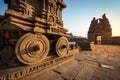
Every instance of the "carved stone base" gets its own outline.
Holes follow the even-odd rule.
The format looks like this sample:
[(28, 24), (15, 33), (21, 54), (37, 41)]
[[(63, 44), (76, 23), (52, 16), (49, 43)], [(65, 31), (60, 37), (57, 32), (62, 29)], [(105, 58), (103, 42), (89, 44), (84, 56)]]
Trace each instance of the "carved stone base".
[(72, 55), (68, 55), (63, 57), (58, 57), (51, 60), (45, 61), (42, 62), (42, 63), (31, 66), (24, 66), (20, 67), (12, 68), (1, 70), (0, 71), (0, 80), (13, 80), (22, 79), (28, 75), (32, 75), (32, 74), (37, 72), (40, 73), (43, 71), (46, 71), (44, 70), (52, 67), (56, 65), (59, 65), (66, 62), (66, 61), (70, 60), (74, 58), (74, 54), (70, 54)]

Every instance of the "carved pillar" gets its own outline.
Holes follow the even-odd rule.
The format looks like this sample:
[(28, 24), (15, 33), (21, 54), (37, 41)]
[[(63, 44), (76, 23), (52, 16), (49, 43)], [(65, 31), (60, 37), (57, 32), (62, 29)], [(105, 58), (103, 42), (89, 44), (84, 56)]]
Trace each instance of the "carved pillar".
[(43, 0), (43, 10), (45, 10), (45, 5), (46, 7), (45, 1), (46, 0)]
[(9, 8), (14, 8), (14, 5), (16, 5), (15, 0), (11, 0), (9, 3), (9, 7), (8, 5)]
[(60, 4), (58, 7), (58, 17), (60, 20), (60, 12), (61, 14), (60, 8)]
[(48, 3), (48, 12), (50, 12), (50, 7), (51, 3)]
[(62, 19), (62, 9), (60, 9), (60, 19)]

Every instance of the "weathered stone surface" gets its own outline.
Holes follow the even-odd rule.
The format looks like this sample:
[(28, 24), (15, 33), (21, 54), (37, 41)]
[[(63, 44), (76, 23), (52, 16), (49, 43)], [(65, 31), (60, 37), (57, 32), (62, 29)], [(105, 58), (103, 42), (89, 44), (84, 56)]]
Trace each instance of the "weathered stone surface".
[[(68, 31), (67, 29), (63, 27), (62, 12), (65, 7), (66, 9), (66, 5), (63, 0), (16, 0), (4, 0), (5, 4), (9, 5), (5, 12), (5, 15), (1, 16), (0, 17), (0, 64), (2, 65), (17, 66), (25, 64), (26, 65), (33, 65), (38, 64), (44, 60), (48, 59), (49, 56), (50, 58), (59, 56), (60, 57), (66, 56), (70, 53), (69, 48), (69, 42), (67, 38), (70, 36), (67, 32)], [(77, 50), (76, 43), (72, 46), (76, 48)], [(71, 54), (74, 53), (73, 51)], [(73, 50), (72, 48), (71, 51)]]
[[(96, 48), (98, 50), (92, 51), (82, 51), (81, 53), (77, 54), (76, 53), (75, 59), (69, 62), (59, 66), (59, 65), (56, 67), (50, 70), (45, 73), (34, 78), (32, 79), (40, 80), (38, 79), (43, 80), (120, 80), (120, 75), (119, 77), (120, 71), (120, 65), (116, 63), (116, 60), (119, 60), (120, 55), (119, 55), (120, 53), (118, 49), (118, 51), (116, 50), (111, 50), (111, 52), (110, 52), (106, 49), (112, 49), (112, 47), (116, 48), (116, 49), (120, 46), (113, 46), (101, 45), (97, 45)], [(110, 57), (112, 57), (110, 62), (109, 59)], [(118, 52), (116, 53), (111, 53), (113, 52)], [(115, 55), (116, 54), (118, 56), (112, 56)], [(109, 57), (104, 56), (106, 55), (109, 56)]]
[[(42, 73), (38, 71), (37, 73), (34, 73), (28, 76), (24, 76), (26, 77), (22, 78), (22, 80), (120, 80), (120, 75), (119, 77), (120, 71), (120, 66), (119, 62), (120, 58), (120, 52), (119, 52), (120, 50), (118, 49), (120, 46), (115, 46), (99, 45), (94, 45), (96, 46), (96, 50), (92, 51), (81, 51), (81, 53), (75, 55), (75, 59), (72, 60), (68, 62), (61, 65), (57, 65), (54, 67), (47, 70), (43, 72)], [(4, 75), (1, 77), (0, 77), (1, 79), (5, 78)], [(108, 51), (110, 50), (108, 49), (112, 49), (113, 46), (113, 50)], [(0, 72), (3, 73), (5, 72)]]
[(102, 16), (102, 20), (101, 18), (99, 19), (95, 19), (95, 16), (91, 22), (88, 33), (88, 39), (90, 42), (93, 41), (96, 43), (101, 44), (101, 38), (110, 38), (112, 35), (112, 31), (111, 26), (108, 19), (107, 18), (105, 14)]
[(42, 76), (37, 76), (36, 78), (30, 79), (33, 80), (63, 80), (65, 79), (61, 79), (63, 78), (58, 74), (51, 70), (48, 71), (44, 74), (40, 75)]

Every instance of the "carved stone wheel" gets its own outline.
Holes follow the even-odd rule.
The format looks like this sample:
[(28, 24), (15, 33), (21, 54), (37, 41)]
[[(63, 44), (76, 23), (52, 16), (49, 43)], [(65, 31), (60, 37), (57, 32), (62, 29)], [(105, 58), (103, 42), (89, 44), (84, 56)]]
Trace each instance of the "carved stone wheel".
[(24, 63), (22, 64), (32, 65), (40, 62), (44, 59), (45, 59), (48, 54), (50, 46), (48, 39), (43, 35), (39, 34), (28, 33), (24, 35), (23, 35), (19, 40), (16, 45), (15, 53), (16, 51), (16, 56), (20, 62)]
[(57, 55), (61, 57), (61, 56), (65, 56), (66, 55), (68, 51), (69, 45), (68, 41), (66, 37), (60, 37), (57, 42), (56, 45), (56, 51)]

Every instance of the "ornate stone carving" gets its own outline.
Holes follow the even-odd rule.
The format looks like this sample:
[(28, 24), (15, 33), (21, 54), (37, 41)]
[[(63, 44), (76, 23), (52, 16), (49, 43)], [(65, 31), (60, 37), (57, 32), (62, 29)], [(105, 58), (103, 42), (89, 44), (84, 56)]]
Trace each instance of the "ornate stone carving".
[[(69, 55), (69, 43), (67, 39), (67, 38), (69, 35), (67, 33), (68, 30), (63, 27), (62, 15), (62, 11), (66, 6), (63, 1), (64, 0), (4, 0), (7, 5), (8, 3), (8, 8), (6, 11), (4, 16), (0, 16), (0, 64), (7, 64), (13, 66), (13, 64), (18, 63), (20, 62), (27, 65), (31, 65), (39, 63), (43, 62), (42, 61), (52, 57), (58, 57), (56, 56), (57, 54), (60, 58), (61, 57)], [(10, 55), (6, 55), (9, 54), (10, 52)], [(7, 47), (8, 45), (8, 49)], [(52, 55), (51, 53), (52, 51)], [(10, 60), (9, 58), (10, 56)]]

